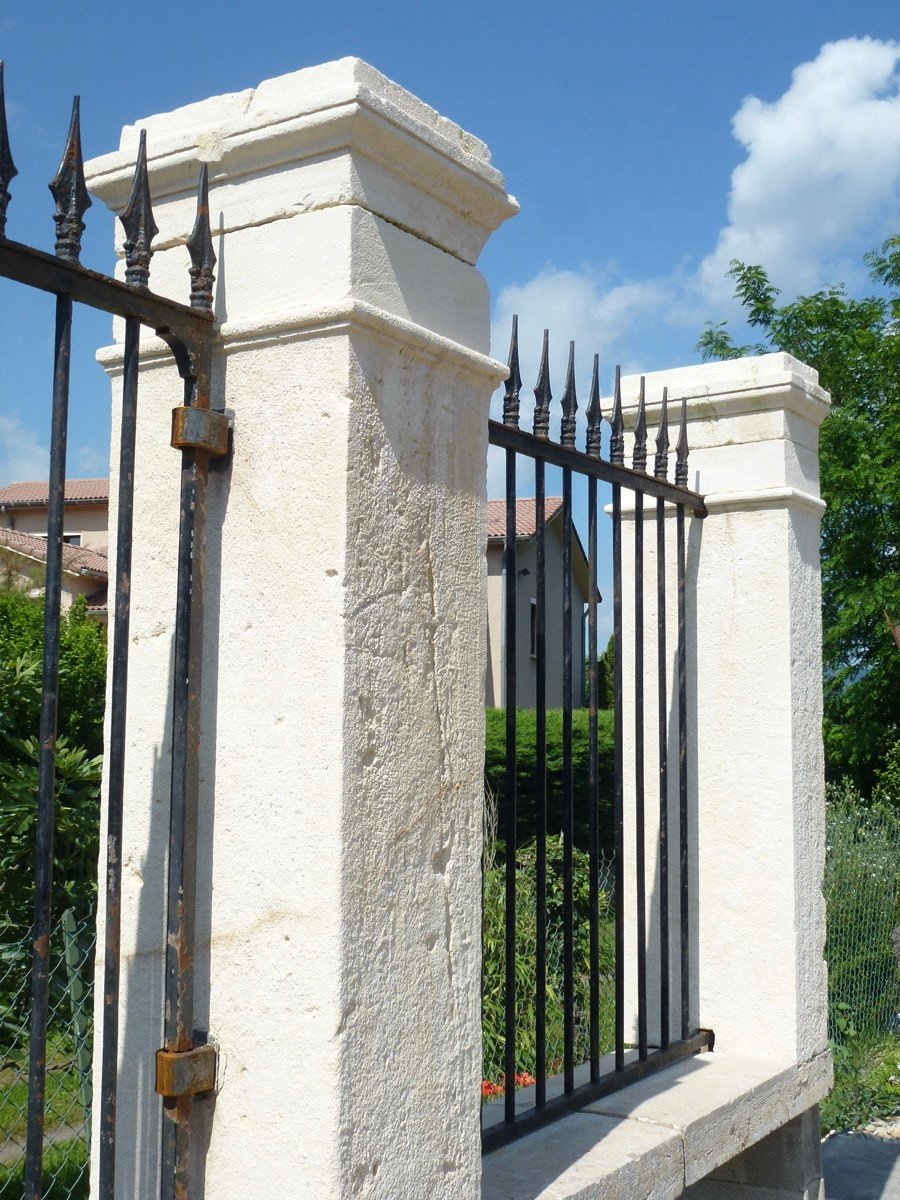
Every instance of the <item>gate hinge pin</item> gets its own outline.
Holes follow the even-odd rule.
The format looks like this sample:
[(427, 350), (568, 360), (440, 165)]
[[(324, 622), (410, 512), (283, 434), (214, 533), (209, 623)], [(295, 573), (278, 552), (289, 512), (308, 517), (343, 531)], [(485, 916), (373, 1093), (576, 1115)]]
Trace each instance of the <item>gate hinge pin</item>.
[(164, 1098), (175, 1098), (194, 1095), (213, 1090), (216, 1082), (217, 1058), (216, 1047), (207, 1043), (186, 1051), (174, 1051), (163, 1049), (156, 1051), (156, 1074), (155, 1091)]
[(189, 406), (179, 406), (173, 409), (172, 420), (171, 445), (177, 449), (195, 449), (204, 450), (214, 457), (225, 457), (229, 451), (230, 420), (225, 412)]

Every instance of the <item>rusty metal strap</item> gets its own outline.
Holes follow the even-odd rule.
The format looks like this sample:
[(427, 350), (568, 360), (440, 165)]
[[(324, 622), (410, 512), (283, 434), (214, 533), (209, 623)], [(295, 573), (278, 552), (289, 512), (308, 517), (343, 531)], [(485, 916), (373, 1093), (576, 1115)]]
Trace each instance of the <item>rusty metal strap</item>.
[(211, 1045), (202, 1045), (187, 1051), (158, 1050), (156, 1054), (156, 1075), (155, 1090), (163, 1098), (175, 1098), (194, 1095), (213, 1090), (216, 1082), (217, 1056), (215, 1047)]
[(190, 406), (180, 406), (173, 409), (171, 443), (175, 449), (195, 449), (204, 450), (214, 457), (222, 457), (227, 455), (229, 450), (229, 420), (227, 415), (222, 412)]

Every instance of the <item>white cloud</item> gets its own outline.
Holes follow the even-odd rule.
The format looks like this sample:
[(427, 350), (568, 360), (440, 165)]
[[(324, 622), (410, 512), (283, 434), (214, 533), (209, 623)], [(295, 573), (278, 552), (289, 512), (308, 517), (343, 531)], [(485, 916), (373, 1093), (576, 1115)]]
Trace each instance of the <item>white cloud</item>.
[[(14, 413), (7, 415), (0, 413), (0, 487), (11, 482), (47, 478), (49, 471), (49, 449), (26, 424)], [(69, 447), (67, 475), (71, 477), (89, 477), (108, 473), (108, 458), (105, 450), (95, 446)]]
[(893, 230), (900, 205), (900, 43), (852, 38), (825, 45), (815, 60), (797, 67), (787, 91), (772, 104), (748, 96), (732, 120), (734, 135), (746, 150), (746, 158), (732, 172), (727, 225), (720, 231), (715, 248), (701, 263), (697, 280), (702, 293), (715, 298), (731, 291), (725, 273), (731, 258), (763, 263), (784, 290), (793, 293), (813, 288), (839, 276), (861, 236), (880, 237)]
[(10, 482), (47, 477), (49, 465), (49, 454), (46, 446), (42, 445), (33, 432), (25, 426), (18, 416), (0, 414), (0, 486)]
[[(732, 173), (727, 222), (694, 271), (679, 263), (654, 279), (624, 279), (613, 267), (560, 270), (549, 265), (528, 282), (505, 287), (495, 300), (492, 342), (494, 355), (505, 359), (512, 313), (519, 312), (523, 379), (523, 423), (530, 419), (532, 386), (537, 370), (541, 331), (546, 325), (551, 330), (551, 373), (555, 398), (561, 394), (568, 338), (577, 341), (579, 394), (586, 391), (592, 353), (600, 352), (606, 393), (612, 364), (620, 361), (626, 371), (670, 366), (673, 343), (683, 362), (708, 316), (736, 315), (727, 268), (732, 257), (764, 265), (786, 297), (836, 281), (861, 282), (861, 253), (900, 228), (900, 43), (853, 38), (824, 45), (817, 58), (796, 68), (785, 94), (770, 103), (748, 96), (733, 118), (733, 130), (746, 155)], [(493, 465), (489, 479), (496, 495), (497, 468)]]

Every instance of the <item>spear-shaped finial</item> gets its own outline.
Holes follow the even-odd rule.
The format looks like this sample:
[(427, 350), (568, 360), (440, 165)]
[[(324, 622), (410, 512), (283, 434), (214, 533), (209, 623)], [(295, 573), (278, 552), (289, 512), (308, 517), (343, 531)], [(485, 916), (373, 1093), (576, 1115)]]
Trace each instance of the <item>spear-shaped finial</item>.
[(624, 465), (624, 426), (621, 397), (621, 367), (617, 364), (615, 374), (614, 403), (611, 417), (610, 462), (614, 465)]
[(81, 235), (85, 227), (83, 216), (92, 203), (86, 188), (80, 130), (80, 97), (76, 95), (74, 99), (66, 147), (57, 174), (49, 186), (56, 203), (54, 218), (57, 228), (55, 250), (58, 257), (73, 262), (79, 262), (81, 247)]
[(505, 384), (505, 390), (503, 406), (503, 424), (519, 427), (519, 399), (522, 383), (519, 365), (518, 330), (518, 315), (513, 315), (510, 347), (508, 360), (509, 374)]
[(686, 397), (683, 395), (681, 403), (679, 433), (676, 448), (675, 484), (680, 486), (687, 487), (688, 479), (688, 455), (687, 418)]
[(668, 405), (667, 387), (663, 391), (659, 430), (656, 441), (656, 449), (654, 473), (655, 477), (663, 479), (667, 478), (669, 441), (667, 403)]
[(146, 131), (141, 129), (138, 153), (130, 199), (120, 219), (125, 231), (125, 240), (124, 244), (126, 269), (125, 277), (126, 283), (139, 287), (147, 287), (149, 279), (149, 265), (152, 254), (151, 244), (154, 236), (159, 232), (153, 217), (147, 165)]
[(10, 182), (18, 173), (13, 160), (9, 142), (5, 102), (4, 79), (4, 64), (0, 59), (0, 237), (5, 237), (6, 217), (7, 209), (11, 196), (9, 189)]
[(577, 403), (574, 360), (575, 348), (575, 341), (570, 341), (568, 362), (566, 379), (561, 403), (562, 411), (560, 438), (561, 445), (574, 448), (575, 444)]
[(586, 450), (588, 454), (599, 458), (601, 451), (601, 422), (602, 416), (600, 402), (599, 373), (599, 355), (595, 354), (593, 360), (593, 367), (589, 401), (586, 412), (587, 424)]
[(538, 379), (534, 389), (535, 399), (533, 430), (534, 435), (543, 439), (549, 439), (549, 423), (550, 405), (552, 398), (549, 370), (549, 331), (545, 329), (543, 335), (542, 355), (540, 363)]
[(645, 395), (645, 377), (641, 375), (640, 380), (639, 400), (637, 416), (634, 433), (634, 443), (632, 465), (634, 470), (644, 472), (646, 471), (647, 454), (647, 429)]
[(214, 273), (216, 258), (214, 251), (209, 216), (208, 181), (208, 168), (206, 163), (201, 163), (195, 224), (187, 244), (192, 264), (190, 268), (191, 286), (190, 307), (212, 311), (212, 294), (215, 277)]

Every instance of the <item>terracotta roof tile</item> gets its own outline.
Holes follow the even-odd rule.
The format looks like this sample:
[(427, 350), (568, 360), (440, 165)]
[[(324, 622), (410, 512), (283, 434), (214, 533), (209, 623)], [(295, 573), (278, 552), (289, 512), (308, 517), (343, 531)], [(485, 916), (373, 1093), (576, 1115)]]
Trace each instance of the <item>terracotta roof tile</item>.
[[(516, 526), (518, 539), (526, 539), (535, 536), (536, 528), (535, 505), (534, 499), (516, 499)], [(505, 539), (506, 527), (506, 500), (488, 500), (488, 540)], [(561, 510), (563, 501), (561, 497), (545, 497), (545, 523), (549, 523)]]
[[(64, 544), (62, 552), (63, 570), (70, 574), (81, 574), (86, 572), (96, 576), (106, 577), (108, 573), (108, 560), (106, 556), (92, 549)], [(46, 561), (47, 545), (46, 538), (13, 530), (0, 528), (0, 547), (41, 562)]]
[[(49, 486), (47, 481), (27, 481), (12, 483), (0, 489), (0, 505), (11, 507), (45, 506), (49, 504)], [(67, 479), (65, 485), (65, 503), (94, 503), (109, 502), (109, 480), (105, 478), (92, 478), (90, 479)]]

